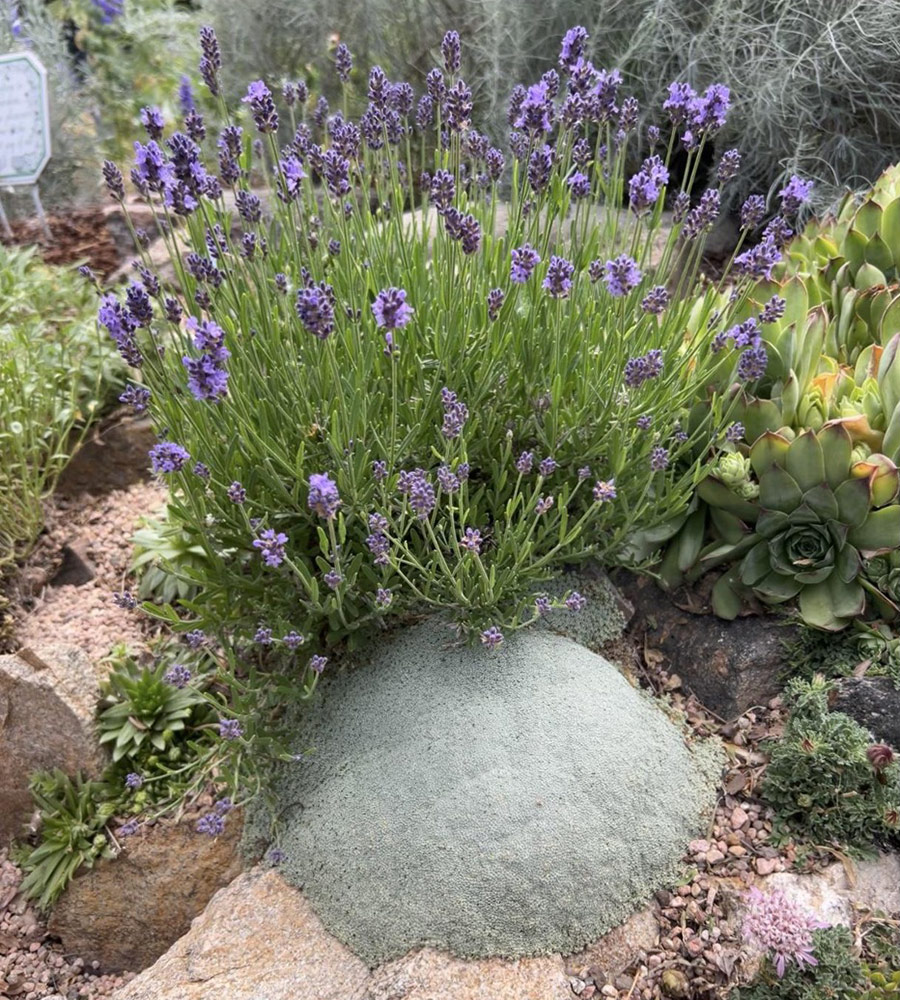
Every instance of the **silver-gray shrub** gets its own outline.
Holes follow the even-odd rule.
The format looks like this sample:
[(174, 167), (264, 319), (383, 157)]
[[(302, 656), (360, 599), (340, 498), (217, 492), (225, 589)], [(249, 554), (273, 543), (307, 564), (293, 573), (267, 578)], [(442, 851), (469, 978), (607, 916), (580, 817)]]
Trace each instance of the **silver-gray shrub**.
[(843, 187), (865, 187), (900, 153), (900, 0), (604, 0), (580, 3), (575, 0), (465, 0), (271, 0), (259, 5), (230, 0), (208, 0), (205, 8), (218, 29), (235, 93), (263, 67), (270, 81), (325, 69), (324, 45), (337, 34), (358, 55), (363, 66), (379, 61), (391, 75), (420, 80), (433, 63), (446, 24), (454, 23), (463, 39), (465, 75), (473, 90), (481, 121), (497, 140), (505, 133), (505, 102), (511, 85), (532, 82), (556, 63), (556, 40), (571, 23), (583, 23), (592, 34), (589, 53), (599, 67), (618, 66), (652, 122), (668, 83), (679, 78), (700, 89), (715, 81), (727, 83), (735, 96), (729, 124), (716, 143), (718, 153), (740, 141), (745, 160), (740, 182), (729, 191), (732, 208), (752, 190), (771, 190), (794, 171), (816, 180), (816, 206), (825, 207)]

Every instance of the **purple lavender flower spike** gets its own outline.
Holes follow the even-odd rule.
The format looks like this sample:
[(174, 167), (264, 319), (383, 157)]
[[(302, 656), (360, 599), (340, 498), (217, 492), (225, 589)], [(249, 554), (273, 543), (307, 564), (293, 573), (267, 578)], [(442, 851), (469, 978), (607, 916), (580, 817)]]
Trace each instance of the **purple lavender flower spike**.
[(460, 541), (461, 546), (469, 552), (473, 554), (479, 554), (481, 551), (481, 547), (483, 540), (479, 529), (466, 528), (464, 536)]
[(394, 287), (389, 287), (379, 292), (372, 304), (372, 311), (378, 326), (390, 330), (399, 329), (405, 327), (411, 318), (414, 311), (406, 302), (406, 290)]
[(341, 501), (336, 483), (326, 474), (320, 474), (312, 473), (309, 478), (309, 488), (308, 505), (310, 509), (321, 517), (327, 519), (334, 519)]
[(483, 646), (489, 650), (493, 650), (499, 647), (504, 641), (504, 637), (502, 631), (496, 626), (491, 626), (480, 633), (480, 639)]
[(574, 612), (579, 612), (587, 605), (587, 599), (577, 591), (573, 591), (566, 599), (564, 603), (567, 609)]
[(608, 502), (616, 499), (617, 493), (614, 478), (607, 481), (597, 481), (593, 489), (593, 496), (596, 502), (601, 503)]
[(207, 637), (204, 631), (200, 629), (194, 629), (189, 631), (185, 635), (185, 640), (190, 648), (200, 648), (206, 643)]
[(606, 283), (609, 293), (615, 297), (621, 297), (625, 295), (640, 283), (642, 275), (636, 261), (627, 255), (623, 254), (613, 260), (607, 261), (605, 265), (606, 277)]
[(214, 812), (208, 812), (199, 818), (195, 828), (197, 832), (213, 837), (219, 836), (224, 832), (225, 826), (225, 817)]
[(174, 663), (166, 672), (163, 678), (165, 682), (178, 689), (184, 689), (190, 681), (192, 677), (191, 671), (185, 664)]
[(779, 193), (782, 205), (782, 213), (786, 216), (795, 215), (804, 204), (808, 201), (813, 185), (812, 181), (806, 181), (793, 174), (787, 184)]
[(238, 719), (221, 719), (218, 724), (219, 732), (221, 738), (230, 741), (240, 739), (243, 735), (243, 728)]
[(275, 132), (278, 126), (278, 116), (270, 90), (262, 80), (257, 80), (249, 83), (246, 95), (242, 99), (242, 103), (248, 104), (259, 132), (263, 134)]
[(157, 107), (143, 107), (140, 112), (140, 120), (148, 136), (152, 140), (159, 140), (162, 136), (165, 124), (161, 110)]
[(520, 104), (518, 116), (513, 123), (516, 128), (529, 132), (536, 135), (551, 131), (554, 111), (551, 96), (547, 83), (543, 80), (537, 84), (530, 86)]
[(140, 413), (146, 411), (151, 395), (151, 390), (144, 386), (131, 384), (125, 390), (118, 398), (123, 404), (130, 405), (135, 413)]
[(574, 26), (567, 31), (563, 37), (559, 59), (559, 66), (569, 72), (583, 56), (586, 42), (589, 36), (587, 30), (582, 26)]
[(664, 285), (659, 285), (653, 287), (650, 291), (644, 298), (641, 303), (642, 310), (653, 315), (658, 315), (665, 311), (669, 304), (670, 300), (670, 294)]
[(749, 196), (743, 204), (740, 212), (741, 224), (742, 228), (747, 229), (752, 229), (756, 227), (762, 219), (765, 213), (765, 200), (762, 195), (755, 194)]
[(321, 340), (326, 340), (335, 329), (334, 296), (332, 286), (323, 283), (299, 289), (297, 294), (295, 306), (297, 314), (306, 330)]
[(344, 84), (348, 83), (350, 78), (353, 66), (353, 61), (351, 52), (345, 43), (340, 42), (335, 51), (335, 67), (339, 80)]
[(218, 72), (222, 64), (220, 47), (213, 28), (209, 26), (203, 26), (200, 30), (200, 39), (202, 55), (199, 66), (200, 74), (213, 97), (219, 96)]
[(521, 284), (527, 282), (541, 258), (538, 253), (530, 244), (526, 243), (521, 246), (512, 250), (511, 255), (512, 262), (511, 266), (510, 279), (513, 283)]
[(152, 471), (156, 474), (168, 473), (181, 471), (190, 457), (188, 451), (176, 443), (168, 441), (161, 441), (152, 448), (149, 453)]
[(552, 255), (542, 286), (552, 298), (567, 298), (573, 285), (572, 278), (574, 271), (574, 264), (563, 257)]
[(461, 46), (459, 33), (455, 31), (448, 31), (444, 36), (441, 45), (441, 52), (444, 64), (445, 73), (453, 74), (459, 71), (461, 63)]
[(717, 167), (716, 175), (719, 182), (723, 184), (730, 180), (738, 174), (740, 166), (741, 158), (739, 150), (735, 149), (729, 149), (723, 154)]
[(626, 386), (630, 388), (637, 388), (646, 381), (656, 378), (663, 372), (663, 358), (661, 349), (652, 349), (644, 355), (628, 359), (625, 366), (623, 379)]
[(252, 545), (259, 551), (264, 563), (271, 567), (278, 567), (285, 559), (285, 546), (288, 540), (287, 535), (283, 533), (276, 533), (274, 529), (266, 529), (261, 532), (259, 537), (253, 541)]

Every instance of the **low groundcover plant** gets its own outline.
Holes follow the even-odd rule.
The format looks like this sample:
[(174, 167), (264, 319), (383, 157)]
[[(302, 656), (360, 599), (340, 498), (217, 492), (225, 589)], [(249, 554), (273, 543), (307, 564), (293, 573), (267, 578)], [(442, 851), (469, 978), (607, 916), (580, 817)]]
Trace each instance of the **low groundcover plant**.
[[(559, 65), (531, 87), (512, 90), (508, 148), (502, 151), (472, 126), (473, 94), (459, 74), (459, 36), (449, 31), (421, 97), (374, 66), (368, 75), (368, 108), (357, 122), (311, 97), (304, 81), (283, 84), (279, 101), (264, 80), (251, 82), (236, 117), (219, 94), (220, 51), (212, 29), (201, 31), (201, 75), (228, 123), (214, 136), (195, 110), (173, 131), (152, 108), (143, 117), (147, 141), (136, 142), (131, 181), (153, 207), (170, 248), (179, 287), (166, 287), (144, 257), (123, 297), (105, 295), (98, 317), (141, 378), (130, 391), (155, 419), (160, 438), (149, 458), (174, 493), (169, 510), (208, 551), (199, 596), (182, 602), (191, 622), (160, 609), (176, 628), (200, 629), (305, 663), (307, 685), (322, 670), (328, 648), (392, 617), (442, 612), (489, 649), (543, 614), (577, 612), (584, 600), (576, 591), (551, 600), (547, 582), (586, 558), (631, 565), (646, 560), (682, 514), (720, 443), (743, 435), (715, 394), (700, 421), (687, 422), (691, 406), (715, 382), (751, 384), (766, 368), (758, 324), (739, 338), (728, 323), (748, 278), (770, 272), (789, 226), (781, 215), (759, 245), (736, 255), (724, 279), (736, 288), (726, 308), (715, 309), (717, 288), (692, 297), (704, 241), (718, 214), (721, 192), (740, 167), (737, 150), (722, 158), (709, 189), (668, 191), (670, 158), (685, 153), (691, 180), (729, 108), (727, 88), (672, 85), (660, 123), (637, 135), (638, 104), (620, 92), (619, 73), (596, 69), (583, 55), (586, 31), (573, 27), (563, 39)], [(782, 194), (782, 211), (795, 212), (807, 191), (796, 179)], [(339, 45), (335, 69), (349, 97), (351, 54)], [(745, 207), (745, 236), (760, 223), (765, 205), (758, 196)], [(113, 197), (124, 199), (123, 174), (108, 162), (104, 174)], [(667, 197), (675, 217), (668, 235), (661, 227)], [(648, 145), (655, 150), (638, 169), (634, 154)]]

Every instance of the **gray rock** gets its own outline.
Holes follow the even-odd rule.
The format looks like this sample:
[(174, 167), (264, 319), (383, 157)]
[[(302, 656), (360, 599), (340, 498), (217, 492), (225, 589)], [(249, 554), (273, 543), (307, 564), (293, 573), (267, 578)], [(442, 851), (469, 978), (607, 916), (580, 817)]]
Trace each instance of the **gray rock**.
[(277, 788), (284, 876), (302, 889), (327, 928), (372, 966), (427, 944), (467, 958), (545, 954), (580, 949), (623, 920), (676, 872), (681, 855), (713, 799), (711, 776), (722, 761), (712, 745), (689, 750), (678, 727), (603, 658), (561, 636), (534, 630), (515, 634), (497, 651), (446, 645), (453, 633), (432, 621), (376, 646), (367, 665), (325, 678), (319, 701), (304, 711), (294, 749), (316, 752), (287, 769)]
[(649, 578), (616, 573), (614, 581), (636, 610), (629, 629), (640, 637), (644, 646), (661, 652), (666, 659), (666, 670), (680, 677), (685, 687), (705, 706), (723, 719), (735, 718), (754, 705), (764, 704), (780, 692), (779, 676), (786, 665), (782, 642), (791, 636), (791, 629), (774, 617), (749, 616), (726, 622), (711, 614), (691, 612), (680, 607)]
[(870, 732), (878, 741), (887, 743), (900, 752), (900, 692), (888, 677), (863, 677), (859, 678), (843, 678), (838, 681), (838, 692), (832, 708), (848, 715)]
[(94, 775), (103, 768), (94, 728), (94, 713), (99, 694), (94, 668), (89, 658), (78, 648), (49, 644), (0, 657), (0, 846), (21, 833), (22, 826), (31, 816), (33, 808), (28, 786), (29, 775), (36, 770), (58, 767), (70, 775), (80, 771)]
[(87, 552), (87, 545), (82, 541), (73, 541), (62, 548), (62, 562), (50, 581), (50, 585), (55, 587), (67, 585), (82, 586), (94, 579), (96, 575), (96, 570)]
[(96, 495), (124, 488), (150, 478), (149, 450), (157, 441), (149, 418), (118, 415), (91, 434), (78, 450), (63, 471), (57, 487), (59, 492), (68, 496), (76, 496), (86, 492)]
[(97, 962), (102, 973), (140, 970), (150, 965), (186, 932), (217, 890), (229, 884), (242, 870), (238, 848), (241, 832), (240, 813), (229, 814), (223, 834), (215, 838), (195, 832), (193, 824), (161, 822), (122, 841), (123, 850), (114, 860), (105, 860), (76, 876), (55, 905), (48, 925), (50, 933), (60, 938), (67, 953), (81, 956), (88, 963)]

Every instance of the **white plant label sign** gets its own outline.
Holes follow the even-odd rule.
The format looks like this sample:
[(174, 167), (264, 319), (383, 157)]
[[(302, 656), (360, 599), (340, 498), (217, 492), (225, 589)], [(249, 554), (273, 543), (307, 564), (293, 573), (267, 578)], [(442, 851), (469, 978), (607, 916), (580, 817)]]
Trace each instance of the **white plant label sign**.
[(51, 154), (49, 103), (46, 70), (39, 60), (29, 52), (18, 52), (0, 56), (0, 185), (35, 185)]

